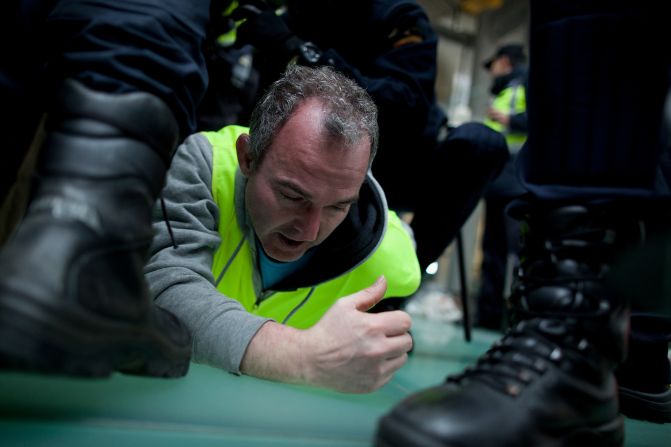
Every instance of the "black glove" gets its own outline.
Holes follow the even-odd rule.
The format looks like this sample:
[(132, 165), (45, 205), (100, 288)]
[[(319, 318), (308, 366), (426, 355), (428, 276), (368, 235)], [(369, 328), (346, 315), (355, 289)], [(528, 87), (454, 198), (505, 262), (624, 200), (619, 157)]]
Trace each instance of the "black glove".
[(232, 16), (236, 21), (246, 19), (237, 29), (236, 43), (243, 45), (249, 44), (262, 51), (271, 53), (281, 51), (288, 59), (296, 55), (302, 42), (288, 27), (282, 18), (276, 15), (275, 11), (264, 0), (247, 0), (240, 2), (239, 6), (233, 11)]

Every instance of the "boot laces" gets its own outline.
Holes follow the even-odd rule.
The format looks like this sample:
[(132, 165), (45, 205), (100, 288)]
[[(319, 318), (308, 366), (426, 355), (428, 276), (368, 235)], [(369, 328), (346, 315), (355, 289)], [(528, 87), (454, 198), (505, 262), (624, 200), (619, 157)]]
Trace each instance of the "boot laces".
[(450, 376), (445, 380), (449, 383), (461, 383), (468, 380), (480, 381), (499, 391), (514, 397), (518, 395), (532, 382), (547, 372), (550, 367), (558, 365), (565, 360), (567, 350), (577, 350), (583, 353), (592, 347), (585, 338), (577, 338), (571, 335), (570, 323), (565, 321), (546, 319), (535, 319), (521, 322), (511, 329), (507, 333), (501, 340), (496, 342), (484, 355), (480, 357), (475, 365), (466, 369), (460, 374)]

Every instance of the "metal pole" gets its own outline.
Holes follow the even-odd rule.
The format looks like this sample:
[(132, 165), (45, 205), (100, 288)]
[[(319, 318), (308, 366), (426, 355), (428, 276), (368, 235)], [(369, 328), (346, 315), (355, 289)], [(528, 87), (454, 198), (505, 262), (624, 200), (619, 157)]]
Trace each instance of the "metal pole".
[(466, 276), (466, 271), (464, 257), (464, 253), (462, 231), (460, 230), (457, 234), (457, 250), (459, 269), (462, 303), (464, 337), (467, 342), (471, 342), (471, 330), (470, 323), (468, 291)]

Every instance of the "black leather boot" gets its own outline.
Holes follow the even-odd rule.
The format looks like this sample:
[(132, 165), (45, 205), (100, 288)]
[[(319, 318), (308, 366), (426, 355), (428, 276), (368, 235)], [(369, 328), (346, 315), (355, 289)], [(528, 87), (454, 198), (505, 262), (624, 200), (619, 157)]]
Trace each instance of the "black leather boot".
[(624, 302), (606, 291), (602, 281), (617, 248), (640, 238), (638, 223), (606, 211), (596, 211), (574, 206), (530, 213), (526, 216), (520, 266), (513, 289), (511, 313), (516, 321), (506, 335), (478, 360), (477, 364), (458, 375), (448, 377), (444, 384), (419, 392), (407, 398), (380, 420), (377, 436), (377, 446), (498, 446), (620, 446), (623, 441), (623, 418), (618, 412), (617, 383), (611, 370), (625, 357), (628, 322), (628, 310)]
[(671, 362), (669, 358), (669, 344), (671, 337), (671, 285), (668, 280), (671, 256), (671, 217), (667, 210), (671, 209), (667, 199), (648, 206), (648, 213), (645, 217), (646, 241), (619, 256), (611, 269), (606, 282), (609, 288), (629, 300), (631, 304), (631, 329), (629, 337), (627, 359), (614, 371), (618, 382), (620, 412), (630, 418), (659, 423), (671, 423)]
[[(629, 343), (629, 354), (625, 362), (618, 367), (615, 372), (618, 384), (620, 412), (629, 418), (643, 420), (656, 423), (671, 423), (671, 362), (668, 357), (669, 347), (669, 342), (665, 340), (646, 339), (642, 334), (633, 331)], [(632, 319), (632, 329), (637, 323), (636, 319)], [(640, 317), (646, 322), (644, 317)]]
[(177, 124), (171, 112), (161, 100), (146, 93), (110, 94), (94, 91), (73, 80), (67, 80), (51, 115), (39, 164), (36, 189), (26, 216), (0, 255), (0, 367), (81, 376), (105, 376), (116, 370), (133, 374), (170, 377), (185, 375), (190, 361), (190, 337), (184, 326), (171, 314), (153, 305), (142, 272), (152, 237), (150, 211), (163, 184), (169, 157), (177, 142)]

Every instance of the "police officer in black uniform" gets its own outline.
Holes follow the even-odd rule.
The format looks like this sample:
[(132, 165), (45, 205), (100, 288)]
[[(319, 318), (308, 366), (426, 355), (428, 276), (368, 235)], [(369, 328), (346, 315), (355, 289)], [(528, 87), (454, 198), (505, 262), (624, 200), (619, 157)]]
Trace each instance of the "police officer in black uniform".
[[(620, 413), (661, 423), (671, 421), (668, 348), (671, 331), (671, 301), (667, 290), (671, 191), (659, 182), (660, 157), (668, 148), (671, 114), (664, 114), (664, 102), (671, 93), (671, 53), (658, 45), (665, 41), (671, 7), (668, 3), (619, 0), (531, 0), (529, 85), (528, 108), (529, 130), (527, 142), (519, 157), (523, 184), (528, 193), (511, 210), (524, 227), (520, 260), (510, 301), (513, 324), (505, 336), (462, 373), (449, 376), (445, 382), (409, 396), (380, 420), (377, 445), (392, 446), (442, 445), (519, 447), (534, 446), (622, 446), (624, 438), (624, 419)], [(657, 256), (641, 255), (643, 247), (664, 246)], [(630, 368), (615, 375), (613, 370), (626, 358)], [(636, 55), (637, 63), (622, 63), (623, 55)]]

